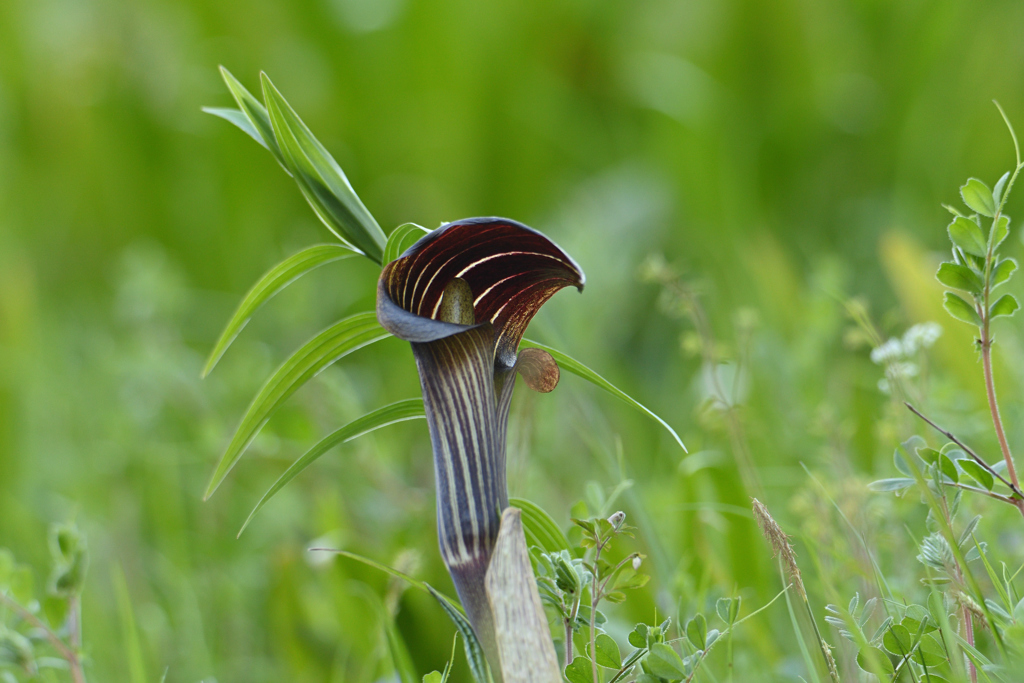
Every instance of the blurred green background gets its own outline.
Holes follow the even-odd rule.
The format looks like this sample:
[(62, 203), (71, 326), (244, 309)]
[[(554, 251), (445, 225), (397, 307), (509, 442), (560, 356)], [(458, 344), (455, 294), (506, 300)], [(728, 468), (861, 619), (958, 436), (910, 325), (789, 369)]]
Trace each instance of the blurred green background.
[[(1012, 146), (992, 99), (1024, 130), (1024, 2), (978, 0), (545, 0), (304, 0), (298, 1), (6, 0), (0, 4), (0, 542), (45, 578), (47, 526), (75, 519), (88, 534), (93, 559), (84, 599), (85, 633), (94, 681), (129, 680), (125, 625), (118, 612), (112, 575), (125, 571), (148, 680), (189, 681), (375, 681), (390, 676), (381, 639), (379, 603), (393, 587), (372, 569), (306, 552), (314, 544), (358, 551), (452, 590), (436, 552), (430, 450), (423, 421), (401, 424), (334, 451), (281, 492), (238, 541), (234, 536), (255, 502), (293, 458), (327, 432), (373, 407), (418, 394), (408, 346), (392, 339), (341, 361), (300, 392), (271, 422), (214, 498), (200, 502), (205, 483), (250, 397), (285, 354), (337, 317), (372, 307), (376, 269), (354, 259), (317, 270), (270, 303), (243, 333), (209, 380), (199, 380), (201, 363), (238, 299), (263, 271), (298, 248), (330, 237), (265, 149), (199, 107), (231, 104), (216, 67), (223, 63), (255, 93), (264, 69), (338, 161), (386, 232), (407, 220), (426, 225), (476, 215), (507, 215), (544, 231), (576, 258), (589, 276), (586, 293), (562, 292), (544, 309), (527, 335), (562, 349), (596, 369), (665, 417), (691, 447), (688, 459), (652, 422), (569, 375), (551, 396), (519, 394), (513, 409), (509, 479), (513, 495), (534, 499), (566, 525), (571, 505), (630, 478), (635, 484), (619, 503), (641, 531), (636, 545), (650, 555), (651, 586), (612, 614), (614, 635), (636, 620), (702, 608), (710, 597), (740, 590), (754, 606), (776, 594), (780, 579), (749, 515), (728, 434), (706, 407), (701, 361), (679, 342), (693, 326), (658, 309), (659, 290), (636, 275), (647, 255), (660, 254), (698, 288), (723, 350), (750, 349), (743, 418), (769, 507), (821, 556), (804, 570), (821, 603), (830, 598), (824, 577), (849, 595), (863, 583), (863, 566), (799, 463), (816, 470), (865, 532), (896, 556), (908, 540), (900, 524), (887, 524), (899, 503), (863, 492), (863, 482), (889, 474), (892, 445), (913, 427), (875, 386), (882, 372), (851, 339), (843, 299), (862, 295), (886, 334), (932, 319), (947, 330), (935, 348), (927, 406), (993, 453), (970, 335), (942, 314), (934, 269), (947, 244), (943, 209), (969, 174), (993, 183), (1012, 163)], [(454, 630), (428, 596), (404, 594), (397, 621), (420, 673), (444, 666)], [(784, 610), (776, 609), (752, 626), (737, 665), (789, 681), (801, 665)], [(1004, 366), (999, 383), (1012, 441), (1024, 437), (1020, 393), (1024, 364)], [(1001, 358), (1020, 359), (1019, 321), (1016, 317), (997, 326)], [(1024, 554), (1019, 537), (1004, 539), (1008, 562)], [(750, 332), (749, 345), (737, 344), (737, 315)]]

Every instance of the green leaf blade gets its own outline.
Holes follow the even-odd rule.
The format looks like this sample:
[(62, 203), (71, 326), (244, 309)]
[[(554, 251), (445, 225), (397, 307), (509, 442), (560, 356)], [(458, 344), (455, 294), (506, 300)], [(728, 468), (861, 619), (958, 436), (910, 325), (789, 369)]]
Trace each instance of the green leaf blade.
[(995, 268), (992, 275), (992, 287), (995, 288), (1007, 282), (1012, 276), (1018, 267), (1016, 260), (1012, 258), (1008, 258), (1000, 261)]
[[(384, 250), (382, 264), (385, 265), (397, 259), (405, 249), (415, 241), (419, 239), (430, 231), (414, 223), (405, 223), (395, 228), (388, 237)], [(415, 240), (409, 238), (410, 236), (415, 236)]]
[(265, 100), (276, 140), (288, 167), (321, 220), (342, 239), (350, 243), (379, 264), (382, 260), (386, 237), (374, 218), (354, 191), (342, 169), (306, 126), (265, 74), (261, 74)]
[(525, 338), (521, 344), (528, 348), (538, 348), (548, 352), (555, 360), (560, 368), (568, 371), (586, 380), (618, 398), (657, 422), (668, 431), (684, 452), (688, 452), (684, 444), (676, 432), (665, 420), (618, 388), (597, 373), (573, 358), (553, 348)]
[(476, 683), (491, 683), (490, 671), (480, 643), (470, 623), (464, 615), (445, 597), (428, 584), (424, 584), (427, 589), (435, 598), (452, 621), (463, 638), (465, 652), (471, 673)]
[(296, 253), (275, 266), (261, 277), (244, 296), (213, 348), (201, 375), (204, 379), (209, 374), (234, 340), (258, 309), (270, 299), (301, 276), (322, 265), (354, 256), (358, 253), (342, 245), (324, 244), (313, 246)]
[(1012, 316), (1020, 306), (1014, 296), (1009, 294), (1006, 294), (1001, 297), (990, 307), (989, 314), (991, 318), (1003, 316)]
[(975, 178), (971, 178), (960, 189), (961, 196), (965, 204), (974, 211), (979, 214), (989, 217), (994, 215), (996, 208), (993, 194), (986, 184), (980, 180)]
[(253, 125), (249, 118), (241, 110), (232, 108), (206, 107), (202, 107), (201, 110), (206, 113), (219, 117), (231, 123), (244, 132), (265, 148), (270, 149), (258, 131)]
[(278, 479), (263, 496), (254, 508), (239, 531), (238, 536), (242, 534), (255, 516), (272, 497), (299, 474), (333, 447), (347, 442), (386, 426), (401, 422), (425, 417), (423, 398), (417, 398), (400, 401), (375, 410), (352, 421), (335, 431), (320, 441), (294, 462)]
[[(227, 88), (238, 105), (240, 110), (250, 123), (252, 129), (259, 136), (258, 141), (271, 152), (280, 165), (288, 171), (279, 147), (274, 136), (271, 122), (266, 108), (225, 68), (221, 66), (220, 71)], [(243, 128), (248, 134), (253, 135), (250, 131)]]
[(390, 336), (377, 322), (375, 312), (354, 315), (330, 326), (305, 344), (283, 363), (265, 383), (250, 405), (213, 475), (203, 499), (208, 499), (219, 485), (269, 418), (283, 402), (309, 380), (330, 365), (353, 351)]
[(936, 279), (944, 285), (951, 288), (969, 292), (973, 294), (980, 294), (983, 290), (983, 284), (977, 274), (967, 266), (948, 262), (941, 264), (939, 269), (936, 274)]
[(988, 246), (979, 226), (971, 218), (957, 217), (949, 225), (947, 229), (950, 240), (965, 253), (975, 256), (982, 257), (986, 255)]
[(564, 534), (552, 517), (538, 505), (528, 500), (520, 498), (510, 498), (509, 504), (521, 510), (524, 529), (530, 543), (540, 546), (547, 552), (551, 553), (563, 550), (572, 553), (572, 547)]
[(981, 319), (976, 310), (966, 301), (957, 295), (950, 292), (946, 292), (943, 304), (946, 311), (953, 317), (964, 322), (980, 327), (982, 323)]

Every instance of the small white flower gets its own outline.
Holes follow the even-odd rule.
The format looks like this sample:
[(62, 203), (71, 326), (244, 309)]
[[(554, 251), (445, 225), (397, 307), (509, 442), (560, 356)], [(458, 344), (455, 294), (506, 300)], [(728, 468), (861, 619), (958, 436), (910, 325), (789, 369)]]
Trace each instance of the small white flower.
[(634, 571), (638, 571), (642, 563), (640, 556), (635, 556), (632, 561), (632, 567)]
[(891, 361), (897, 360), (905, 355), (903, 344), (898, 338), (891, 338), (881, 345), (873, 349), (870, 356), (872, 361), (876, 364), (881, 365)]
[(907, 355), (912, 355), (920, 350), (930, 348), (942, 334), (942, 329), (940, 325), (934, 322), (927, 322), (919, 324), (913, 326), (907, 330), (903, 337), (903, 345)]
[(919, 368), (917, 364), (910, 362), (896, 362), (898, 363), (893, 363), (887, 373), (889, 376), (903, 378), (909, 378), (917, 376), (919, 371)]

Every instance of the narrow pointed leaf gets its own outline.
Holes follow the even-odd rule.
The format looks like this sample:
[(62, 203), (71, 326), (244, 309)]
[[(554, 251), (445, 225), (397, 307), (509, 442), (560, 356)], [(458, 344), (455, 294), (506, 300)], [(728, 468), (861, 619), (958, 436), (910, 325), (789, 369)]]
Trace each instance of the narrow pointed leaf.
[(962, 460), (957, 462), (963, 471), (988, 490), (992, 490), (994, 483), (994, 478), (992, 474), (983, 468), (973, 460)]
[(1019, 307), (1018, 303), (1013, 295), (1007, 294), (999, 298), (990, 308), (990, 317), (994, 318), (1001, 316), (1012, 316)]
[(244, 297), (213, 348), (202, 373), (202, 378), (207, 376), (233, 341), (261, 306), (296, 279), (321, 265), (353, 256), (357, 253), (342, 245), (322, 244), (307, 248), (289, 257), (264, 274)]
[(262, 137), (245, 114), (241, 110), (232, 108), (206, 107), (202, 107), (203, 112), (219, 117), (233, 124), (251, 137), (261, 145), (266, 148), (267, 146)]
[(340, 166), (312, 134), (265, 74), (261, 74), (264, 96), (274, 133), (284, 159), (306, 198), (324, 223), (342, 239), (352, 244), (376, 262), (381, 263), (386, 237), (376, 221), (356, 194)]
[(969, 218), (957, 217), (948, 227), (948, 233), (952, 242), (967, 254), (983, 257), (987, 254), (987, 243), (978, 224)]
[(406, 248), (429, 232), (427, 229), (414, 223), (405, 223), (395, 228), (388, 237), (384, 250), (382, 263), (386, 265), (392, 261), (396, 260)]
[(685, 452), (686, 448), (675, 430), (659, 416), (641, 404), (597, 373), (573, 358), (553, 348), (525, 338), (522, 343), (527, 347), (539, 348), (548, 352), (558, 364), (560, 368), (576, 375), (588, 381), (620, 399), (656, 421), (669, 432), (674, 439)]
[(991, 237), (993, 250), (999, 247), (1009, 234), (1009, 217), (1002, 214), (992, 227)]
[[(222, 77), (232, 96), (238, 105), (240, 110), (250, 123), (252, 130), (257, 133), (257, 141), (269, 150), (282, 167), (289, 172), (273, 133), (272, 125), (266, 108), (225, 68), (221, 65), (220, 70)], [(251, 135), (251, 131), (245, 130)]]
[(379, 570), (401, 580), (405, 581), (419, 590), (428, 593), (440, 595), (442, 599), (447, 600), (450, 604), (452, 599), (428, 588), (427, 584), (412, 577), (405, 573), (367, 557), (353, 552), (331, 548), (314, 547), (309, 549), (312, 552), (327, 552), (345, 557), (356, 561)]
[(510, 504), (522, 510), (522, 518), (528, 543), (542, 547), (545, 551), (550, 553), (564, 550), (572, 552), (572, 548), (565, 535), (548, 513), (539, 506), (528, 500), (520, 498), (510, 498)]
[(476, 683), (491, 683), (491, 676), (483, 650), (469, 622), (461, 612), (452, 604), (450, 600), (438, 592), (428, 584), (424, 584), (428, 590), (435, 598), (455, 625), (463, 639), (466, 657), (473, 677)]
[(385, 622), (384, 629), (391, 661), (400, 683), (418, 683), (415, 671), (408, 648), (396, 626), (393, 615), (387, 613), (385, 607)]
[(974, 293), (981, 293), (983, 289), (983, 285), (980, 278), (967, 266), (947, 262), (941, 264), (939, 269), (936, 274), (936, 278), (943, 284), (948, 287)]
[(950, 292), (946, 292), (943, 305), (947, 312), (956, 319), (978, 326), (982, 325), (980, 317), (974, 307), (960, 297)]
[(1005, 185), (1010, 176), (1010, 172), (1005, 172), (996, 183), (993, 189), (993, 197), (995, 205), (998, 207), (1002, 200), (1002, 196)]
[(234, 436), (213, 475), (204, 497), (208, 498), (216, 489), (275, 410), (300, 387), (327, 367), (341, 358), (362, 347), (390, 336), (377, 322), (374, 313), (362, 313), (347, 318), (327, 328), (304, 345), (279, 367), (263, 386), (248, 408)]
[(995, 205), (992, 193), (984, 182), (975, 178), (970, 178), (965, 185), (962, 186), (960, 190), (961, 195), (966, 205), (979, 214), (989, 217), (993, 216), (995, 211)]
[(324, 438), (293, 463), (268, 490), (253, 509), (238, 533), (238, 537), (242, 534), (254, 517), (271, 498), (300, 473), (333, 447), (350, 441), (388, 425), (425, 417), (422, 399), (417, 398), (400, 401), (380, 408), (350, 422)]

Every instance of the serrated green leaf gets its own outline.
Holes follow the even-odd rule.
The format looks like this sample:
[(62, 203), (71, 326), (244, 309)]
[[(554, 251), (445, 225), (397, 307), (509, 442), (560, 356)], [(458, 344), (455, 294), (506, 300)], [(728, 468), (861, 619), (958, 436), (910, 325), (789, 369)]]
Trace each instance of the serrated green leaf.
[(410, 246), (421, 238), (430, 231), (414, 223), (405, 223), (395, 228), (388, 237), (384, 250), (382, 261), (383, 266), (395, 260)]
[(871, 482), (868, 486), (869, 489), (876, 492), (886, 492), (902, 490), (911, 486), (915, 483), (915, 479), (905, 478), (888, 478)]
[(598, 665), (608, 668), (618, 669), (622, 666), (621, 655), (618, 647), (614, 640), (606, 634), (597, 634), (595, 642), (596, 652), (596, 661)]
[(980, 317), (974, 308), (966, 301), (957, 295), (946, 291), (943, 305), (946, 311), (953, 317), (957, 319), (980, 327), (982, 323)]
[(1002, 194), (1006, 184), (1011, 174), (1010, 172), (1006, 172), (998, 179), (992, 191), (994, 203), (998, 208), (1002, 200)]
[(944, 285), (951, 288), (970, 292), (976, 294), (980, 294), (983, 290), (983, 284), (980, 278), (968, 266), (945, 262), (940, 265), (936, 275), (937, 280)]
[(957, 217), (948, 225), (948, 233), (951, 241), (965, 253), (978, 257), (984, 257), (987, 253), (987, 243), (978, 224), (969, 218)]
[(992, 276), (992, 287), (994, 288), (1008, 281), (1018, 267), (1016, 260), (1012, 258), (1008, 258), (1000, 261), (993, 271)]
[(529, 545), (538, 545), (551, 554), (563, 550), (572, 553), (572, 548), (565, 535), (557, 524), (549, 514), (533, 502), (520, 498), (511, 498), (509, 502), (511, 506), (519, 508), (522, 512), (522, 520), (527, 541)]
[(989, 217), (993, 216), (996, 208), (992, 192), (985, 183), (978, 179), (974, 178), (970, 178), (960, 189), (961, 196), (965, 204), (972, 210), (982, 215)]
[(455, 625), (463, 639), (465, 652), (471, 673), (476, 683), (491, 683), (491, 676), (483, 650), (468, 619), (459, 611), (451, 601), (428, 584), (424, 584), (428, 591), (438, 602)]
[(375, 312), (354, 315), (330, 326), (305, 344), (283, 363), (265, 383), (251, 403), (236, 432), (215, 470), (203, 499), (208, 498), (214, 492), (269, 418), (283, 402), (309, 380), (333, 363), (356, 350), (390, 336), (377, 322)]
[(350, 441), (388, 425), (419, 418), (425, 418), (423, 399), (417, 398), (400, 401), (375, 410), (350, 422), (324, 438), (293, 463), (268, 490), (253, 509), (238, 533), (239, 537), (255, 516), (273, 496), (300, 473), (330, 449), (336, 446)]
[(564, 674), (569, 683), (592, 683), (592, 664), (590, 660), (582, 656), (578, 656), (568, 665), (564, 668)]
[(232, 96), (238, 105), (240, 110), (249, 122), (251, 129), (242, 128), (248, 134), (269, 150), (281, 166), (290, 174), (274, 135), (272, 125), (266, 108), (225, 68), (221, 65), (220, 70), (222, 77)]
[(990, 307), (989, 312), (991, 318), (1002, 316), (1012, 316), (1019, 307), (1018, 303), (1013, 295), (1006, 294), (1001, 297)]
[(313, 135), (265, 74), (261, 73), (265, 101), (275, 136), (286, 164), (310, 205), (325, 224), (341, 239), (353, 245), (374, 261), (381, 263), (386, 237), (376, 221), (356, 194), (340, 166)]
[(647, 408), (589, 368), (573, 358), (553, 348), (525, 338), (522, 342), (522, 346), (542, 349), (550, 353), (560, 368), (578, 376), (586, 380), (625, 402), (656, 421), (667, 430), (682, 449), (686, 452), (686, 448), (675, 430), (659, 416)]
[(963, 471), (987, 490), (992, 490), (995, 481), (993, 475), (973, 460), (962, 460), (957, 463)]
[(669, 645), (662, 643), (653, 643), (651, 647), (646, 662), (651, 674), (672, 680), (676, 680), (686, 677), (687, 673), (681, 658)]
[(260, 278), (245, 295), (223, 331), (210, 354), (202, 374), (204, 379), (214, 367), (230, 345), (260, 307), (294, 281), (303, 275), (324, 264), (355, 256), (356, 252), (342, 245), (322, 244), (307, 248), (289, 257), (272, 268)]

